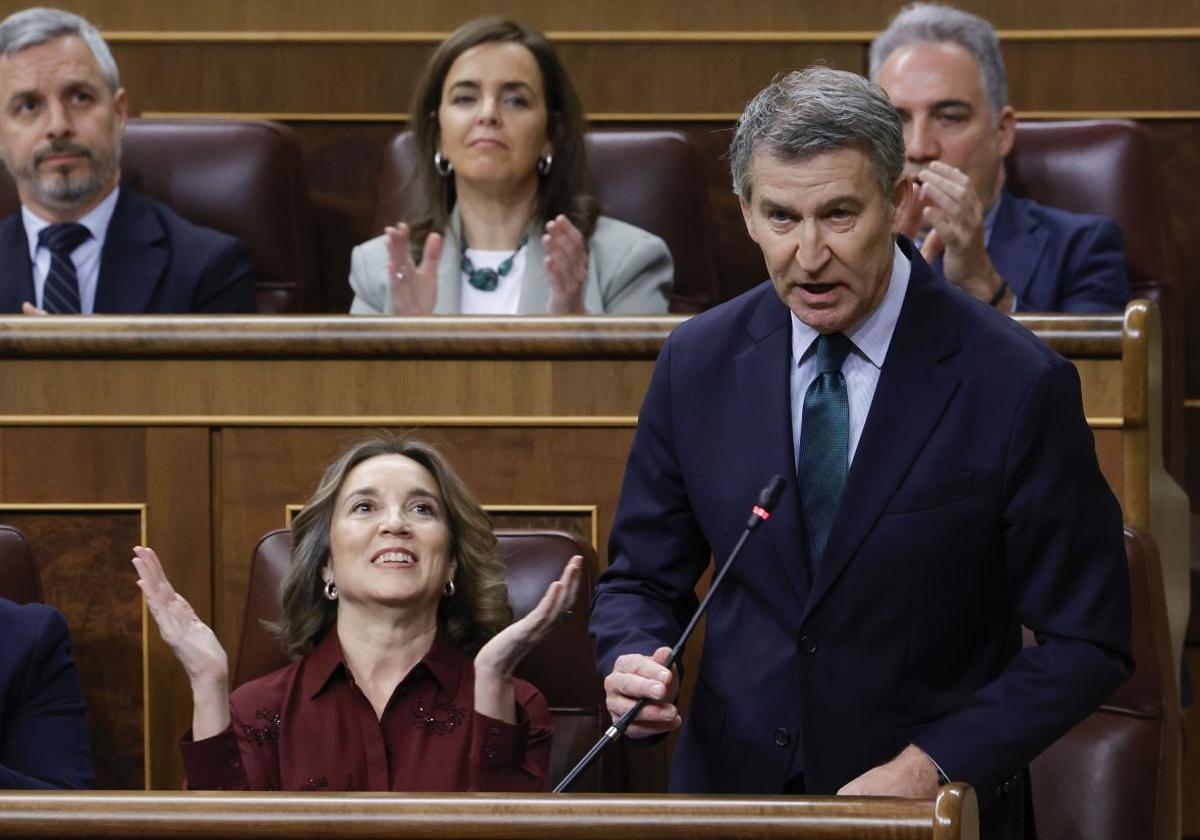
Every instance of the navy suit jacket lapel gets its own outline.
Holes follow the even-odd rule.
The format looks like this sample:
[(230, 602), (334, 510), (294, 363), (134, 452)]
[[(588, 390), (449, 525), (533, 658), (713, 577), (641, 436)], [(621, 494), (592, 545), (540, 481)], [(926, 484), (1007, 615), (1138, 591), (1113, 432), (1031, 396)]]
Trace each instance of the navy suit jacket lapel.
[(843, 493), (843, 499), (833, 523), (822, 561), (805, 605), (804, 619), (820, 602), (866, 538), (911, 467), (958, 386), (958, 377), (942, 368), (939, 361), (957, 352), (961, 343), (949, 301), (952, 290), (930, 268), (906, 239), (900, 245), (914, 259), (908, 289)]
[(747, 331), (752, 344), (736, 357), (740, 430), (749, 452), (755, 492), (766, 484), (771, 475), (778, 474), (784, 478), (786, 487), (773, 515), (763, 528), (773, 541), (778, 558), (796, 591), (797, 601), (802, 603), (809, 590), (809, 578), (804, 556), (792, 437), (790, 388), (791, 326), (789, 311), (773, 290), (767, 289), (748, 324)]
[(1029, 213), (1025, 202), (1002, 189), (987, 249), (989, 257), (1000, 276), (1007, 282), (1019, 304), (1029, 301), (1029, 289), (1047, 243), (1047, 232), (1041, 228), (1036, 219)]
[(144, 199), (128, 187), (123, 185), (105, 238), (94, 309), (98, 313), (147, 313), (156, 288), (166, 269), (169, 259), (166, 233), (158, 219)]
[(29, 255), (29, 247), (27, 235), (19, 212), (0, 223), (0, 313), (20, 313), (22, 303), (26, 301), (36, 304), (32, 267)]

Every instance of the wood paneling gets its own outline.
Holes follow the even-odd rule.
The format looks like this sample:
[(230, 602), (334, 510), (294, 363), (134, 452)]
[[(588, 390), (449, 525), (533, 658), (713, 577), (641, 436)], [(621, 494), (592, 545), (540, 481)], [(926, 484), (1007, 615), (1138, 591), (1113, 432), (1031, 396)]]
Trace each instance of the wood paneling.
[[(327, 114), (402, 115), (408, 110), (415, 80), (433, 45), (334, 43), (321, 44), (159, 43), (116, 45), (114, 49), (134, 113), (251, 114)], [(862, 70), (865, 55), (861, 43), (813, 45), (767, 44), (632, 44), (604, 42), (559, 45), (559, 51), (588, 113), (628, 114), (739, 113), (747, 101), (778, 73), (819, 61), (846, 69)]]
[(1005, 43), (1003, 49), (1008, 74), (1009, 100), (1019, 111), (1108, 112), (1161, 110), (1175, 111), (1200, 109), (1200, 94), (1195, 85), (1182, 83), (1200, 75), (1200, 54), (1196, 39), (1153, 41), (1106, 41)]
[[(863, 0), (857, 3), (801, 3), (794, 0), (743, 0), (737, 3), (701, 0), (681, 4), (672, 0), (578, 0), (569, 4), (553, 0), (456, 0), (452, 4), (441, 0), (358, 0), (333, 4), (320, 0), (205, 0), (193, 3), (164, 3), (159, 0), (59, 0), (57, 5), (85, 15), (103, 29), (163, 31), (175, 30), (344, 31), (447, 31), (474, 17), (492, 14), (509, 15), (544, 30), (757, 30), (768, 31), (875, 30), (884, 26), (900, 5), (894, 0)], [(1040, 0), (961, 0), (955, 5), (990, 19), (1000, 29), (1200, 26), (1200, 9), (1190, 0), (1115, 0), (1099, 3), (1089, 0), (1062, 0), (1050, 4)]]
[(0, 522), (19, 529), (26, 535), (38, 558), (45, 602), (64, 612), (70, 627), (73, 653), (87, 707), (96, 787), (106, 789), (141, 789), (145, 786), (143, 676), (143, 629), (141, 603), (128, 562), (129, 547), (142, 541), (142, 516), (138, 510), (113, 511), (0, 509)]
[[(416, 78), (433, 45), (370, 43), (173, 43), (161, 41), (114, 46), (134, 113), (291, 115), (360, 115), (367, 120), (406, 113)], [(678, 120), (688, 113), (732, 121), (751, 97), (777, 74), (817, 62), (865, 73), (867, 42), (860, 40), (817, 44), (759, 43), (626, 43), (615, 41), (558, 44), (558, 49), (588, 113), (611, 120), (614, 115), (638, 115), (657, 120)], [(1024, 112), (1195, 112), (1200, 110), (1200, 91), (1179, 81), (1200, 74), (1200, 51), (1194, 38), (1177, 40), (1018, 41), (1004, 44), (1011, 103)]]

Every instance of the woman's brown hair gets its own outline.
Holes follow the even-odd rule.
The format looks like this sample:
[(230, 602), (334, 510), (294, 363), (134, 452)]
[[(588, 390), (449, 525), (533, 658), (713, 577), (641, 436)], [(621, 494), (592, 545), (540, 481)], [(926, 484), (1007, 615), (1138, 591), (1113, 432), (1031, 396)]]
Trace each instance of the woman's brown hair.
[(295, 658), (309, 653), (337, 618), (337, 602), (326, 599), (321, 570), (329, 562), (331, 529), (337, 496), (348, 474), (362, 462), (381, 455), (402, 455), (420, 464), (434, 477), (442, 496), (451, 542), (451, 556), (456, 562), (454, 596), (441, 598), (438, 609), (438, 628), (459, 648), (470, 655), (512, 620), (503, 564), (498, 558), (498, 545), (489, 516), (443, 457), (430, 445), (410, 438), (381, 435), (358, 442), (341, 454), (325, 471), (314, 494), (292, 521), (293, 546), (290, 567), (282, 583), (283, 618), (272, 629), (280, 636), (289, 655)]
[(553, 163), (548, 173), (539, 176), (536, 216), (543, 223), (563, 213), (587, 240), (591, 237), (600, 208), (590, 193), (584, 140), (585, 122), (580, 101), (556, 52), (542, 33), (501, 17), (484, 17), (466, 23), (449, 36), (434, 52), (421, 73), (410, 110), (410, 125), (417, 157), (414, 199), (409, 218), (415, 259), (420, 257), (427, 235), (446, 230), (456, 199), (454, 178), (439, 176), (432, 162), (438, 147), (438, 113), (446, 77), (454, 61), (467, 50), (484, 43), (513, 42), (525, 46), (533, 55), (541, 71), (547, 112), (547, 135), (553, 149)]

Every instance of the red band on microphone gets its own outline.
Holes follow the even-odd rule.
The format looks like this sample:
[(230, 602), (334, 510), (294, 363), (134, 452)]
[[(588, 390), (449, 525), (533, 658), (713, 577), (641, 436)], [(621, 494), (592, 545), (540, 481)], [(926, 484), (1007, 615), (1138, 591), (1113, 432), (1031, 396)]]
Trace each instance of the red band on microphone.
[(752, 513), (765, 521), (770, 518), (771, 513), (760, 506), (756, 505), (752, 509)]

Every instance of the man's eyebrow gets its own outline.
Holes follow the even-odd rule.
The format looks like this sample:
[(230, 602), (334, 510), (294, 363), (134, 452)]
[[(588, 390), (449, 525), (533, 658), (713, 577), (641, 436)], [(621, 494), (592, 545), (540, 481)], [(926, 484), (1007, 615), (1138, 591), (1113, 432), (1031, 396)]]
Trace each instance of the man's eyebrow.
[(795, 211), (791, 207), (768, 198), (762, 198), (760, 201), (760, 207), (763, 212), (767, 213), (779, 211), (792, 215)]
[(972, 104), (968, 101), (956, 99), (944, 99), (934, 102), (931, 107), (931, 110), (939, 110), (951, 108), (964, 108), (969, 110), (973, 109)]
[(35, 88), (15, 90), (8, 98), (7, 103), (39, 98), (42, 94)]

